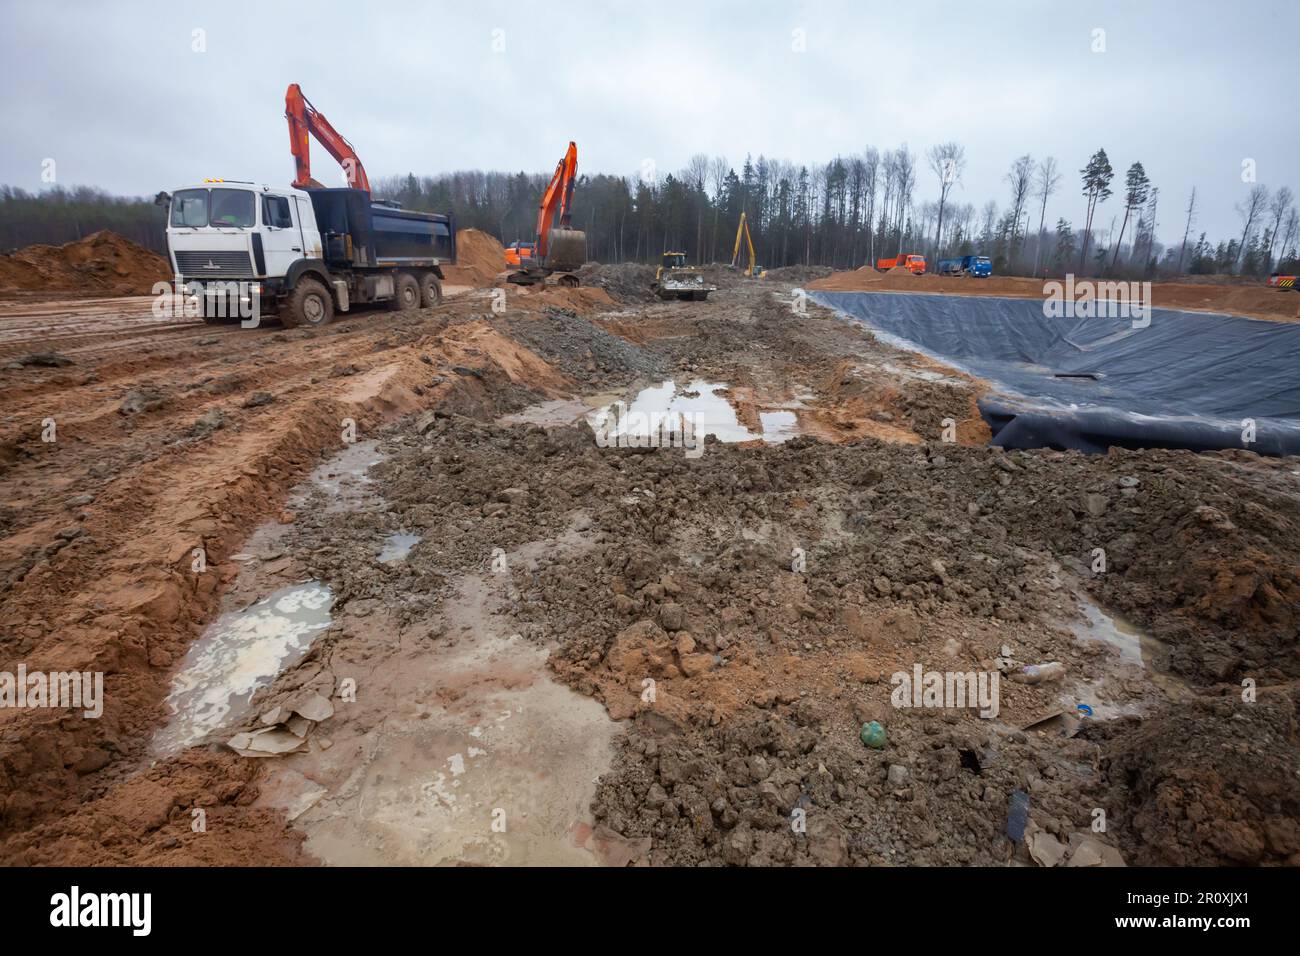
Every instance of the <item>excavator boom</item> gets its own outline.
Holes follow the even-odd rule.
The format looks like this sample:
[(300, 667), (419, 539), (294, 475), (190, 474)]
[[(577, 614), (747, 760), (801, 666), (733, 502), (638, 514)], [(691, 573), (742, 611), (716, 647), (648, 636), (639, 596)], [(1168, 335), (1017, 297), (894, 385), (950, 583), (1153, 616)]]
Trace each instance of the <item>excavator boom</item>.
[(296, 177), (292, 184), (296, 188), (321, 187), (320, 183), (311, 177), (309, 136), (314, 136), (343, 168), (350, 186), (370, 192), (370, 186), (363, 166), (353, 147), (306, 98), (297, 83), (289, 85), (286, 94), (286, 116), (289, 128), (290, 144), (296, 167)]
[(758, 276), (756, 253), (751, 234), (748, 228), (746, 212), (742, 212), (738, 225), (731, 263), (733, 270), (737, 266), (740, 253), (742, 234), (747, 247), (748, 265), (746, 276)]
[(559, 228), (568, 229), (570, 221), (570, 209), (576, 177), (577, 157), (575, 143), (571, 141), (566, 152), (557, 165), (555, 172), (543, 195), (539, 208), (536, 235), (536, 253), (543, 259), (548, 255), (552, 228), (559, 212)]

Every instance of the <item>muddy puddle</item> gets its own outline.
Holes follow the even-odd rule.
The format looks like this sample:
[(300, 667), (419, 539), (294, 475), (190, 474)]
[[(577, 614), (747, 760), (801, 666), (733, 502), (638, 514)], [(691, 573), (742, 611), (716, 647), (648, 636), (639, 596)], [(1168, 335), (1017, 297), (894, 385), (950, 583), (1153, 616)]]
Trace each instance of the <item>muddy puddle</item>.
[(290, 508), (303, 507), (314, 489), (324, 493), (328, 500), (326, 511), (333, 512), (348, 510), (361, 502), (374, 497), (373, 480), (367, 473), (370, 468), (384, 460), (384, 456), (378, 449), (378, 441), (373, 439), (353, 443), (314, 469), (307, 478), (288, 498)]
[(1101, 676), (1084, 677), (1070, 673), (1061, 685), (1061, 705), (1072, 714), (1080, 704), (1086, 715), (1096, 719), (1104, 720), (1126, 715), (1142, 714), (1161, 699), (1181, 700), (1193, 694), (1189, 685), (1165, 669), (1170, 651), (1164, 644), (1121, 616), (1099, 606), (1080, 590), (1073, 594), (1081, 619), (1062, 623), (1080, 642), (1104, 644), (1115, 652), (1104, 662)]
[(403, 532), (396, 532), (387, 537), (377, 558), (378, 562), (384, 564), (400, 562), (406, 560), (412, 548), (423, 539), (420, 535)]
[(172, 683), (172, 690), (163, 703), (170, 720), (155, 736), (152, 749), (158, 756), (168, 756), (196, 743), (245, 716), (254, 692), (272, 683), (281, 672), (299, 662), (320, 632), (330, 626), (333, 596), (329, 588), (317, 581), (280, 588), (247, 608), (221, 615), (191, 647)]
[(587, 419), (594, 429), (604, 428), (612, 439), (628, 438), (645, 440), (656, 433), (680, 431), (682, 421), (689, 423), (698, 439), (711, 435), (721, 441), (734, 443), (760, 440), (770, 443), (781, 443), (799, 433), (797, 416), (793, 408), (775, 408), (769, 411), (757, 410), (757, 428), (745, 424), (730, 396), (731, 387), (725, 383), (697, 379), (684, 383), (669, 380), (640, 390), (629, 401), (612, 403), (592, 413)]
[[(333, 609), (330, 667), (337, 688), (345, 682), (356, 688), (355, 699), (333, 695), (334, 715), (313, 731), (304, 750), (264, 761), (258, 806), (276, 810), (305, 835), (304, 850), (328, 865), (590, 865), (627, 859), (629, 852), (616, 838), (597, 829), (589, 812), (598, 779), (611, 765), (617, 727), (600, 703), (550, 678), (547, 646), (512, 632), (507, 607), (515, 591), (509, 574), (472, 573), (456, 578), (437, 611), (405, 622), (381, 603), (353, 602)], [(160, 753), (170, 753), (246, 715), (249, 695), (301, 660), (315, 632), (305, 628), (330, 626), (328, 593), (311, 602), (322, 616), (290, 634), (264, 617), (296, 593), (282, 588), (237, 616), (224, 617), (213, 626), (215, 650), (206, 637), (195, 646), (202, 666), (187, 661), (168, 705), (180, 716), (159, 741)], [(374, 441), (353, 445), (320, 466), (290, 496), (291, 506), (349, 515), (384, 506), (384, 483), (367, 472), (384, 457)], [(572, 528), (554, 539), (532, 542), (505, 553), (509, 564), (525, 566), (540, 555), (589, 547), (589, 535)], [(388, 565), (410, 560), (422, 536), (400, 529), (376, 540), (372, 561)], [(243, 564), (233, 592), (256, 595), (270, 589), (276, 563), (252, 560)], [(274, 524), (256, 531), (247, 548), (253, 553), (278, 554)], [(242, 690), (236, 701), (229, 701), (231, 684)]]

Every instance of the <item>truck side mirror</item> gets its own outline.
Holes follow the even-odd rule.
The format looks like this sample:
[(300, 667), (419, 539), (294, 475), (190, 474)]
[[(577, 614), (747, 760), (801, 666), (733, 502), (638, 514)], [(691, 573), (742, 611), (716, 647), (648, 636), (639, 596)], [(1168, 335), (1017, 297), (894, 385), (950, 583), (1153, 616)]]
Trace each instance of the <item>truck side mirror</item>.
[(154, 204), (161, 207), (166, 207), (170, 204), (171, 198), (170, 194), (164, 191), (160, 191), (156, 196), (154, 200)]

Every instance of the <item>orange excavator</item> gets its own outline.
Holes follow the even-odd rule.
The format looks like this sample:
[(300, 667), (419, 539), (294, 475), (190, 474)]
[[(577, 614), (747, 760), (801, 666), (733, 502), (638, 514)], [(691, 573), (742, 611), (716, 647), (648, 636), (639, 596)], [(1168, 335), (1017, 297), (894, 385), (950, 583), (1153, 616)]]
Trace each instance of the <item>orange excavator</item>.
[(559, 273), (557, 280), (560, 285), (577, 286), (580, 280), (573, 274), (586, 260), (585, 232), (570, 228), (571, 203), (576, 179), (577, 156), (576, 143), (570, 142), (566, 152), (559, 162), (540, 202), (535, 241), (530, 245), (519, 241), (506, 250), (507, 264), (517, 269), (506, 277), (509, 282), (521, 285), (532, 285), (544, 282), (548, 276)]
[(297, 83), (289, 85), (286, 94), (286, 117), (288, 121), (291, 151), (296, 165), (296, 177), (292, 184), (296, 189), (322, 188), (322, 184), (311, 177), (309, 134), (314, 136), (344, 169), (349, 186), (369, 192), (370, 186), (363, 166), (353, 147), (306, 98)]

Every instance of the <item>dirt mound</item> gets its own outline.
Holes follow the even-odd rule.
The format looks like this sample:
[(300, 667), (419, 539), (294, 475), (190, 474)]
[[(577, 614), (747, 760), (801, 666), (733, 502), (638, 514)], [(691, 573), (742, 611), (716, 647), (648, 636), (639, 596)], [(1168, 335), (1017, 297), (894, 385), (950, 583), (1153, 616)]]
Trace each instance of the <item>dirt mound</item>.
[(1139, 843), (1137, 863), (1150, 866), (1265, 865), (1296, 865), (1300, 860), (1300, 791), (1292, 784), (1298, 771), (1296, 750), (1289, 742), (1295, 734), (1295, 687), (1266, 689), (1251, 705), (1243, 706), (1238, 696), (1191, 700), (1140, 722), (1134, 722), (1116, 738), (1108, 771), (1119, 792), (1111, 798), (1131, 807), (1132, 828)]
[(828, 277), (833, 273), (833, 269), (827, 266), (801, 265), (795, 265), (767, 270), (766, 277), (776, 281), (801, 283), (808, 282)]
[(171, 281), (171, 269), (167, 259), (111, 231), (101, 230), (83, 239), (57, 246), (32, 245), (9, 255), (0, 256), (0, 289), (26, 291), (63, 291), (123, 295), (146, 295), (151, 293), (154, 283)]
[(583, 265), (577, 274), (584, 286), (592, 286), (604, 289), (618, 302), (647, 302), (656, 300), (651, 288), (655, 275), (654, 268), (638, 263), (605, 264), (590, 262)]
[(478, 288), (492, 286), (497, 277), (506, 267), (504, 247), (493, 235), (471, 228), (458, 230), (456, 235), (457, 265), (443, 268), (447, 283), (454, 285), (466, 285)]

